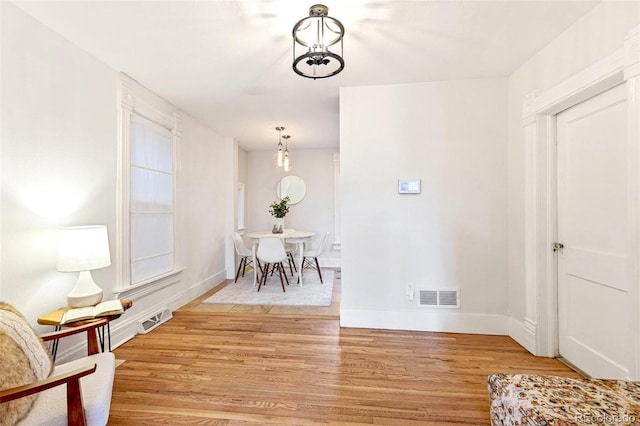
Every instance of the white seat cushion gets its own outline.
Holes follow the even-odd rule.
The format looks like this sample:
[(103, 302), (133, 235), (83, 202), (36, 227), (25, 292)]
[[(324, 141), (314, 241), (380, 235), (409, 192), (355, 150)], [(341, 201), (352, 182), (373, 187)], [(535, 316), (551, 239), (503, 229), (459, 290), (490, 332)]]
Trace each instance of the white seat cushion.
[[(55, 367), (50, 376), (55, 376), (85, 366), (97, 365), (96, 371), (80, 379), (83, 402), (86, 417), (87, 425), (105, 426), (108, 421), (115, 370), (115, 356), (110, 352), (105, 352), (78, 359)], [(17, 424), (21, 426), (59, 425), (63, 426), (67, 425), (66, 385), (61, 385), (40, 393), (27, 417)]]

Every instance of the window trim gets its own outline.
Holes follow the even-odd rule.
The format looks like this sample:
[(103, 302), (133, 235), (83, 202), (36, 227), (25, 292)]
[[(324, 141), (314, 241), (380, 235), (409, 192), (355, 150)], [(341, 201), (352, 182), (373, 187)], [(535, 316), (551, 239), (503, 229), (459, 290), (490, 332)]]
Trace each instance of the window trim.
[(245, 211), (246, 205), (245, 184), (241, 182), (237, 182), (237, 201), (236, 230), (240, 231), (246, 229)]
[[(179, 160), (178, 155), (178, 148), (182, 135), (182, 116), (176, 108), (123, 73), (119, 75), (118, 94), (118, 156), (116, 197), (117, 211), (116, 242), (116, 270), (117, 276), (113, 291), (117, 294), (122, 294), (129, 289), (149, 286), (162, 281), (168, 276), (174, 275), (184, 270), (180, 265), (180, 257), (177, 249), (176, 226), (176, 191)], [(132, 285), (131, 281), (130, 224), (130, 196), (131, 174), (130, 148), (131, 122), (134, 114), (142, 117), (168, 129), (172, 133), (173, 165), (173, 238), (174, 251), (173, 270)]]

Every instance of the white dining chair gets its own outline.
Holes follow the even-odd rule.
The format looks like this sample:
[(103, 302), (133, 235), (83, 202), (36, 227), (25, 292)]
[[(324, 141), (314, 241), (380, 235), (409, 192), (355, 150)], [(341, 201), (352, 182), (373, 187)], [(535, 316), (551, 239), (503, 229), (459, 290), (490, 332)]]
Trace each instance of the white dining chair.
[(242, 268), (242, 276), (244, 277), (246, 266), (253, 264), (253, 254), (251, 249), (247, 248), (241, 236), (238, 232), (233, 232), (234, 244), (236, 252), (241, 258), (234, 281), (236, 284), (240, 274)]
[[(283, 292), (286, 292), (283, 279), (283, 262), (288, 259), (282, 240), (278, 237), (273, 237), (265, 236), (260, 239), (256, 253), (257, 260), (262, 262), (264, 265), (262, 268), (262, 274), (259, 281), (258, 292), (260, 291), (261, 286), (265, 284), (269, 270), (270, 265), (271, 265), (278, 270)], [(288, 280), (285, 272), (284, 277), (288, 285)]]
[(320, 267), (319, 265), (318, 258), (324, 251), (326, 247), (327, 242), (329, 238), (329, 233), (325, 233), (325, 234), (316, 240), (313, 245), (310, 249), (305, 249), (303, 253), (304, 255), (302, 265), (302, 270), (306, 267), (311, 267), (316, 269), (318, 273), (321, 282), (323, 285), (323, 280)]
[[(294, 277), (294, 271), (297, 272), (297, 268), (295, 262), (294, 257), (297, 253), (298, 249), (298, 244), (288, 243), (285, 241), (284, 247), (288, 257), (288, 262), (290, 270), (291, 276)], [(290, 229), (284, 229), (285, 233), (295, 232), (297, 230), (289, 228)]]

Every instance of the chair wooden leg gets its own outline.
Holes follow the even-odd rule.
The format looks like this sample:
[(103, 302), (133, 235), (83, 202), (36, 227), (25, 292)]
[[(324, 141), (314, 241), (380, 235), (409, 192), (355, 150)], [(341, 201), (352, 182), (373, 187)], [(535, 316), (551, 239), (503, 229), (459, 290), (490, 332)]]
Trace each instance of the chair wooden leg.
[(322, 285), (323, 283), (323, 278), (322, 280), (321, 270), (319, 266), (319, 263), (317, 257), (315, 259), (316, 266), (319, 276), (321, 283)]
[(244, 277), (246, 268), (248, 265), (250, 261), (251, 260), (247, 257), (244, 257), (244, 261), (242, 273), (242, 277)]
[(269, 269), (270, 265), (269, 264), (265, 264), (264, 267), (263, 266), (261, 273), (262, 271), (262, 277), (265, 273), (267, 274), (269, 273)]
[(294, 275), (293, 271), (291, 258), (289, 257), (290, 255), (290, 253), (287, 257), (289, 267), (291, 275), (293, 276)]
[(268, 272), (270, 267), (273, 268), (273, 265), (269, 264), (267, 264), (266, 266), (265, 264), (266, 273), (263, 274), (263, 286), (267, 285), (266, 284), (266, 282), (269, 276), (269, 274)]
[[(273, 270), (274, 272), (275, 267), (273, 264), (270, 264), (266, 265), (266, 274), (264, 275), (265, 277), (263, 285), (266, 285), (266, 282), (269, 277), (273, 275)], [(271, 269), (271, 273), (269, 276), (269, 269)]]
[[(286, 292), (282, 275), (282, 271), (284, 268), (282, 267), (282, 263), (280, 263), (277, 265), (283, 292)], [(286, 278), (286, 274), (285, 272), (285, 276)]]
[[(241, 269), (246, 258), (243, 257), (240, 262), (238, 268), (235, 278), (234, 282), (238, 283), (237, 282), (240, 272), (240, 268)], [(243, 271), (243, 275), (244, 277), (244, 273)]]
[(284, 273), (284, 277), (287, 284), (288, 286), (289, 284), (288, 277), (287, 277), (284, 265), (282, 262), (280, 264), (282, 268), (283, 271), (285, 271)]
[(83, 406), (81, 390), (79, 378), (76, 379), (67, 383), (67, 422), (68, 426), (86, 426), (86, 419)]
[(291, 253), (289, 253), (289, 256), (291, 260), (293, 267), (294, 271), (297, 272), (297, 268), (296, 265), (294, 257), (293, 259), (293, 254)]
[(267, 274), (268, 272), (269, 264), (265, 264), (263, 271), (262, 269), (262, 274), (260, 277), (258, 289), (257, 291), (259, 292), (261, 287), (266, 281)]

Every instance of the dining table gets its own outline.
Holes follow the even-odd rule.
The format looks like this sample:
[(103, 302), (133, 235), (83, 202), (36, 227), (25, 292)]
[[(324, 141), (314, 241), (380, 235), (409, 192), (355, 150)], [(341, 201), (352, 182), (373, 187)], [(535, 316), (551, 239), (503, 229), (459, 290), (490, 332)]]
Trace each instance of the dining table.
[[(273, 237), (277, 237), (281, 239), (283, 243), (287, 243), (296, 244), (298, 249), (296, 258), (294, 260), (297, 268), (295, 276), (298, 278), (299, 285), (302, 286), (303, 282), (303, 271), (304, 247), (304, 243), (316, 235), (313, 231), (299, 231), (288, 229), (290, 230), (285, 229), (282, 233), (273, 233), (269, 231), (249, 232), (244, 235), (252, 241), (253, 264), (257, 265), (256, 253), (257, 247), (261, 238), (266, 236)], [(257, 268), (254, 268), (254, 274), (253, 285), (255, 286), (257, 282)]]

